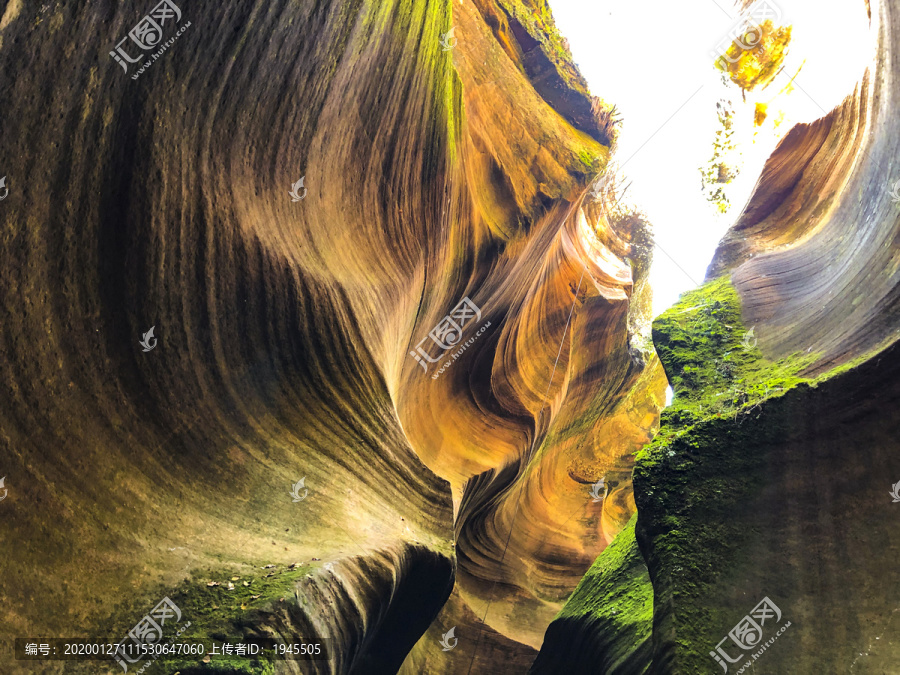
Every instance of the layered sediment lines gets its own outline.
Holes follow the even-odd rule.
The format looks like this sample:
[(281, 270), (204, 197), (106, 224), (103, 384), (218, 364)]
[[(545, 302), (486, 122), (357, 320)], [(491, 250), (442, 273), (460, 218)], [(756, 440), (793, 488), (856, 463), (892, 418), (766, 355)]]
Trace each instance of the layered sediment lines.
[[(484, 671), (531, 661), (547, 625), (593, 560), (632, 515), (631, 457), (656, 428), (664, 383), (657, 359), (637, 354), (629, 342), (628, 317), (650, 298), (634, 291), (629, 238), (581, 203), (591, 179), (604, 169), (612, 139), (608, 120), (569, 62), (550, 47), (545, 4), (441, 3), (191, 3), (163, 24), (164, 39), (192, 24), (137, 80), (106, 55), (144, 16), (134, 5), (28, 7), (9, 2), (0, 21), (2, 168), (11, 194), (0, 205), (0, 352), (0, 470), (10, 494), (0, 504), (0, 531), (15, 548), (0, 561), (2, 636), (123, 635), (166, 594), (196, 609), (196, 632), (333, 639), (334, 659), (311, 666), (317, 672), (395, 672), (408, 657), (407, 672), (466, 672), (473, 657)], [(466, 297), (481, 313), (445, 353), (428, 336)], [(434, 638), (456, 624), (460, 645), (445, 653)], [(408, 354), (421, 344), (450, 368), (426, 360), (427, 372)], [(48, 665), (13, 661), (5, 652), (3, 670), (35, 672)], [(588, 487), (604, 475), (610, 488), (604, 501), (593, 503)], [(268, 584), (265, 565), (284, 583), (253, 598), (254, 584)], [(137, 342), (153, 325), (158, 344), (146, 353)], [(238, 576), (234, 592), (206, 586)], [(456, 43), (441, 38), (455, 24)]]
[(710, 269), (710, 277), (730, 273), (742, 299), (745, 324), (753, 326), (765, 354), (779, 358), (806, 349), (821, 355), (809, 372), (820, 373), (895, 339), (898, 321), (898, 213), (891, 186), (898, 180), (891, 159), (898, 153), (896, 110), (900, 93), (894, 81), (898, 68), (895, 33), (891, 30), (897, 9), (886, 2), (872, 5), (872, 36), (877, 37), (876, 58), (853, 93), (839, 106), (814, 123), (798, 125), (787, 134), (768, 161), (746, 207), (720, 245)]

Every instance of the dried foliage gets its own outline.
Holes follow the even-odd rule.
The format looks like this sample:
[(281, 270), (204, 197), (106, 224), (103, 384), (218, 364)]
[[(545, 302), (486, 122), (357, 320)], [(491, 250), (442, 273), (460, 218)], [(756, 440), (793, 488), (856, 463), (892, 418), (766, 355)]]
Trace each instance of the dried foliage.
[(792, 30), (790, 26), (776, 28), (771, 20), (767, 20), (762, 23), (748, 28), (739, 40), (734, 40), (724, 56), (719, 58), (714, 65), (732, 82), (742, 89), (742, 93), (766, 86), (772, 81), (782, 66), (790, 43)]
[(727, 212), (731, 204), (725, 193), (725, 186), (731, 183), (740, 173), (740, 154), (734, 139), (734, 111), (729, 102), (722, 100), (717, 103), (717, 112), (719, 123), (713, 144), (713, 153), (707, 164), (700, 168), (701, 176), (701, 188), (708, 201), (715, 205), (718, 211), (723, 214)]

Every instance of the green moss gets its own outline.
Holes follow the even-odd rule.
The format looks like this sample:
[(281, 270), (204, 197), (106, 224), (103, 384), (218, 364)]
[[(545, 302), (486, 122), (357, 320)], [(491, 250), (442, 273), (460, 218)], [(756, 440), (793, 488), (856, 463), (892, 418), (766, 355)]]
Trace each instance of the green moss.
[[(509, 18), (510, 24), (520, 37), (510, 36), (526, 53), (513, 58), (522, 70), (531, 80), (537, 92), (565, 119), (575, 128), (587, 133), (602, 144), (610, 148), (614, 147), (618, 133), (620, 117), (614, 107), (592, 97), (587, 82), (574, 62), (567, 42), (557, 29), (547, 0), (498, 0), (498, 4)], [(521, 35), (521, 31), (527, 34), (527, 39)]]
[(590, 672), (643, 674), (649, 664), (649, 642), (652, 634), (653, 592), (648, 573), (635, 538), (635, 516), (628, 524), (593, 563), (549, 629), (534, 671), (538, 673), (558, 672), (561, 664), (580, 672), (589, 672), (578, 667), (590, 667)]
[(653, 342), (675, 394), (672, 406), (663, 412), (663, 426), (652, 446), (664, 445), (671, 436), (683, 433), (702, 420), (726, 418), (736, 419), (739, 415), (759, 406), (765, 399), (780, 395), (799, 384), (814, 381), (799, 375), (819, 357), (818, 353), (795, 354), (775, 362), (765, 359), (756, 346), (756, 336), (742, 322), (739, 296), (727, 277), (722, 277), (684, 295), (676, 305), (656, 319), (653, 324)]
[(586, 150), (581, 148), (578, 153), (578, 158), (585, 168), (585, 173), (589, 174), (596, 173), (598, 165), (603, 160), (596, 157)]
[(646, 568), (637, 546), (635, 535), (636, 515), (597, 558), (574, 591), (559, 614), (559, 618), (589, 615), (610, 623), (617, 633), (621, 631), (631, 633), (636, 640), (649, 638), (652, 619), (653, 603), (652, 590)]
[(742, 321), (740, 299), (727, 276), (686, 294), (652, 324), (654, 344), (675, 393), (672, 405), (662, 412), (660, 432), (637, 456), (633, 479), (639, 516), (637, 530), (654, 585), (658, 635), (674, 637), (663, 640), (664, 659), (672, 657), (675, 672), (707, 672), (711, 667), (708, 649), (734, 621), (733, 614), (718, 607), (719, 589), (739, 574), (746, 561), (744, 553), (755, 536), (744, 511), (765, 486), (770, 451), (791, 434), (790, 400), (781, 400), (789, 390), (805, 399), (804, 392), (847, 368), (842, 366), (817, 377), (804, 376), (820, 355), (816, 353), (795, 354), (774, 362), (763, 357)]
[[(159, 598), (167, 594), (182, 611), (182, 624), (191, 623), (181, 636), (186, 640), (205, 639), (233, 642), (247, 642), (248, 636), (256, 635), (265, 618), (287, 603), (295, 603), (296, 585), (314, 569), (313, 565), (303, 565), (291, 569), (281, 566), (265, 569), (254, 567), (238, 571), (206, 568), (193, 571), (190, 580), (186, 581), (173, 591), (159, 590)], [(268, 675), (275, 672), (275, 664), (270, 656), (254, 659), (229, 655), (217, 655), (207, 664), (200, 665), (200, 658), (169, 657), (156, 660), (150, 672), (190, 673), (194, 667), (201, 667), (203, 673)], [(132, 623), (149, 608), (134, 607), (128, 614)], [(209, 581), (217, 581), (221, 585), (212, 587), (206, 586)], [(228, 590), (229, 581), (235, 586), (232, 590)], [(165, 638), (171, 639), (168, 631)]]
[[(430, 61), (429, 66), (435, 77), (434, 117), (441, 121), (441, 125), (446, 131), (446, 160), (450, 166), (458, 161), (460, 140), (463, 134), (464, 120), (464, 101), (462, 83), (453, 64), (452, 50), (443, 50), (440, 46), (440, 37), (452, 29), (452, 3), (446, 1), (435, 4), (431, 20), (426, 22), (430, 33), (424, 42), (433, 46), (423, 57)], [(443, 151), (436, 155), (435, 162), (439, 161), (444, 155)]]
[(562, 79), (569, 88), (590, 99), (590, 92), (586, 81), (575, 65), (567, 42), (557, 28), (549, 4), (546, 0), (503, 0), (502, 3), (505, 8), (525, 29), (533, 39), (540, 43), (543, 52), (553, 64)]

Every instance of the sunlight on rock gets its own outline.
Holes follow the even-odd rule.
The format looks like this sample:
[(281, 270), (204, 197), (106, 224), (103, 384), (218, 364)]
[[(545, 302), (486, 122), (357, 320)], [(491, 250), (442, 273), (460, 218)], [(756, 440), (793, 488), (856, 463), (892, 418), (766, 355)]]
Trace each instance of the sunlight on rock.
[(3, 675), (104, 673), (374, 675), (775, 673), (889, 673), (898, 663), (900, 456), (900, 79), (900, 7), (882, 0), (718, 2), (527, 0), (258, 2), (26, 3), (15, 0), (0, 10), (0, 353), (0, 583)]

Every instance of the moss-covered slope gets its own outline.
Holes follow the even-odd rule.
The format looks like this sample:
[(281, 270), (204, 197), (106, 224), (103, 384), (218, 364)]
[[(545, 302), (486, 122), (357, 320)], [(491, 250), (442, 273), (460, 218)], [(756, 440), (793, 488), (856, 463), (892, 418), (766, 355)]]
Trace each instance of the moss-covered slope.
[(644, 673), (650, 661), (650, 642), (653, 608), (653, 595), (647, 570), (635, 539), (635, 516), (626, 527), (598, 557), (555, 620), (548, 628), (543, 646), (530, 672), (534, 675), (550, 675), (563, 672), (574, 674), (604, 673), (608, 675), (630, 675)]
[[(648, 565), (654, 589), (654, 673), (719, 672), (710, 652), (763, 597), (769, 597), (792, 623), (790, 637), (774, 644), (755, 672), (848, 672), (853, 658), (866, 650), (877, 634), (868, 625), (887, 622), (900, 599), (872, 593), (876, 565), (891, 565), (885, 547), (896, 550), (900, 540), (898, 530), (875, 524), (888, 501), (876, 498), (875, 486), (900, 469), (898, 458), (898, 386), (886, 377), (885, 366), (897, 375), (896, 347), (877, 359), (851, 364), (812, 380), (799, 375), (817, 354), (803, 352), (773, 363), (762, 357), (742, 320), (739, 299), (726, 276), (688, 294), (654, 323), (654, 342), (676, 394), (672, 406), (663, 412), (660, 433), (638, 456), (633, 477), (638, 513), (637, 538)], [(724, 648), (743, 662), (751, 653), (739, 651), (729, 640)], [(885, 589), (899, 588), (900, 575), (891, 570)], [(856, 485), (865, 486), (866, 499), (855, 498)], [(763, 638), (772, 639), (775, 629), (769, 628)], [(872, 389), (873, 379), (885, 384)], [(882, 663), (876, 654), (869, 662)]]

